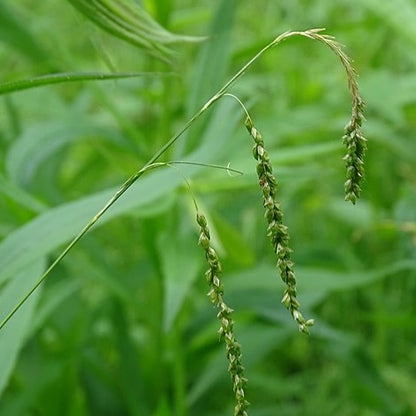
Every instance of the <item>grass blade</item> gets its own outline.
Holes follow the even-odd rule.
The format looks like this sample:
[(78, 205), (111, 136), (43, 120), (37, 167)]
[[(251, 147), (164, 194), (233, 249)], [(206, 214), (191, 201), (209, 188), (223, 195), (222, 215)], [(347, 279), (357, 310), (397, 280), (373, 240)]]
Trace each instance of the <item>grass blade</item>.
[(146, 76), (154, 76), (167, 75), (162, 73), (131, 72), (121, 73), (111, 73), (89, 72), (70, 72), (64, 73), (47, 74), (27, 79), (0, 83), (0, 95), (6, 94), (14, 92), (48, 85), (72, 82), (87, 81), (102, 81), (118, 79), (131, 78)]
[(158, 24), (144, 9), (125, 0), (67, 0), (86, 17), (102, 29), (116, 37), (121, 39), (143, 50), (150, 55), (168, 63), (174, 51), (167, 45), (177, 42), (193, 42), (202, 40), (205, 38), (178, 35), (171, 33)]

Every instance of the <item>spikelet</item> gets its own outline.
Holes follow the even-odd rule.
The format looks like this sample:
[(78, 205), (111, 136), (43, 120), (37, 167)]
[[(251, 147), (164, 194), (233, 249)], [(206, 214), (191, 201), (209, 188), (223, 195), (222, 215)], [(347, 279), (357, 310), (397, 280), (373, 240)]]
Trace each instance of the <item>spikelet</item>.
[(294, 269), (294, 265), (291, 259), (291, 250), (289, 246), (289, 236), (287, 227), (283, 223), (283, 214), (279, 204), (276, 199), (277, 181), (273, 173), (271, 162), (265, 149), (262, 137), (258, 130), (254, 126), (251, 119), (248, 115), (244, 123), (247, 129), (254, 141), (253, 155), (257, 162), (257, 173), (261, 190), (263, 195), (263, 203), (265, 210), (265, 216), (267, 223), (267, 234), (269, 237), (277, 258), (277, 267), (281, 277), (286, 286), (282, 300), (282, 302), (290, 312), (293, 318), (297, 323), (300, 331), (307, 334), (309, 333), (309, 327), (313, 325), (314, 321), (312, 319), (306, 320), (301, 313), (299, 309), (300, 305), (297, 299), (296, 279)]
[(235, 398), (235, 403), (234, 416), (248, 416), (247, 409), (249, 404), (245, 397), (245, 388), (247, 380), (244, 376), (244, 368), (242, 364), (242, 359), (241, 346), (237, 341), (234, 334), (234, 322), (232, 318), (232, 314), (233, 310), (224, 302), (223, 295), (224, 290), (220, 279), (221, 269), (221, 265), (216, 251), (211, 247), (210, 240), (210, 233), (205, 216), (197, 211), (197, 222), (200, 227), (199, 243), (204, 250), (206, 259), (209, 267), (205, 275), (210, 288), (208, 295), (211, 301), (218, 311), (217, 316), (220, 322), (220, 328), (219, 330), (220, 338), (224, 340), (226, 347), (226, 353), (229, 364), (228, 368), (232, 381)]

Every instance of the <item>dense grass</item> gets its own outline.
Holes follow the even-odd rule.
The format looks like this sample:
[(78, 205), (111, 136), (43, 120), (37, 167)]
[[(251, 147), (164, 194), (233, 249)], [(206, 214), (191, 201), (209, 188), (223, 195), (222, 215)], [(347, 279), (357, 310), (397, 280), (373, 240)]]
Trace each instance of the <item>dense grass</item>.
[(285, 30), (324, 27), (340, 41), (354, 60), (366, 106), (368, 151), (362, 197), (354, 206), (343, 201), (344, 166), (341, 136), (351, 112), (343, 69), (331, 52), (307, 39), (291, 38), (257, 62), (231, 90), (247, 105), (257, 128), (262, 132), (279, 184), (279, 198), (290, 232), (302, 311), (316, 320), (309, 337), (299, 333), (280, 301), (284, 286), (276, 275), (274, 255), (268, 243), (249, 136), (244, 127), (244, 113), (233, 99), (225, 97), (202, 116), (163, 157), (227, 165), (245, 172), (243, 176), (229, 175), (221, 170), (196, 165), (150, 171), (132, 187), (79, 243), (0, 333), (0, 415), (153, 415), (232, 415), (234, 403), (223, 346), (218, 340), (216, 314), (207, 297), (204, 256), (199, 246), (193, 203), (183, 176), (187, 176), (199, 206), (209, 219), (212, 241), (221, 258), (226, 302), (234, 308), (235, 329), (243, 351), (250, 415), (411, 415), (416, 413), (415, 305), (416, 147), (415, 4), (410, 0), (393, 2), (371, 0), (326, 2), (224, 1), (145, 1), (150, 14), (171, 33), (209, 38), (176, 40), (152, 50), (96, 26), (68, 2), (7, 0), (0, 7), (0, 84), (37, 77), (49, 73), (145, 73), (150, 75), (114, 80), (90, 80), (45, 86), (2, 94), (0, 117), (0, 318), (5, 316), (56, 257), (125, 179), (146, 163), (219, 87), (261, 48)]

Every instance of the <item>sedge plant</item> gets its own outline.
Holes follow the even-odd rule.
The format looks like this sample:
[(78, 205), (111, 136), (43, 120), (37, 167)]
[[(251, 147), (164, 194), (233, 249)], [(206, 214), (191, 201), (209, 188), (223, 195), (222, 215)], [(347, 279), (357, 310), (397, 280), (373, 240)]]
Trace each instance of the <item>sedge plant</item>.
[[(346, 148), (346, 153), (344, 159), (346, 166), (345, 200), (355, 204), (360, 195), (364, 169), (364, 159), (366, 147), (366, 141), (361, 132), (361, 126), (364, 119), (363, 112), (364, 104), (359, 92), (356, 72), (349, 57), (345, 53), (341, 45), (331, 36), (324, 34), (322, 29), (311, 29), (303, 31), (288, 31), (278, 36), (258, 52), (229, 79), (152, 157), (123, 183), (118, 190), (82, 229), (53, 262), (22, 299), (18, 300), (15, 306), (0, 323), (0, 331), (78, 242), (117, 201), (137, 181), (149, 170), (167, 164), (158, 161), (202, 115), (219, 100), (230, 93), (230, 89), (261, 56), (284, 41), (295, 36), (304, 37), (318, 42), (329, 48), (339, 59), (347, 74), (347, 85), (352, 97), (352, 108), (351, 117), (345, 129), (342, 141)], [(303, 317), (297, 297), (296, 280), (289, 242), (289, 232), (283, 221), (283, 210), (278, 200), (278, 183), (265, 147), (263, 138), (243, 104), (238, 98), (234, 97), (242, 104), (245, 114), (245, 126), (254, 142), (253, 155), (257, 162), (256, 170), (263, 202), (267, 227), (265, 233), (270, 239), (276, 257), (278, 273), (286, 286), (282, 301), (297, 324), (300, 331), (307, 334), (314, 321)], [(209, 297), (217, 309), (220, 322), (220, 336), (224, 340), (236, 402), (234, 414), (238, 416), (247, 415), (247, 403), (244, 392), (246, 381), (243, 372), (241, 348), (235, 338), (231, 314), (232, 310), (223, 300), (223, 285), (220, 279), (221, 267), (217, 253), (211, 245), (209, 228), (206, 219), (197, 207), (197, 222), (200, 232), (199, 243), (203, 248), (208, 266), (206, 276), (210, 288)], [(20, 89), (34, 87), (29, 83), (22, 82), (18, 85)], [(64, 77), (53, 78), (53, 82), (69, 81)], [(123, 74), (123, 76), (134, 76), (137, 74)], [(10, 92), (6, 87), (2, 93)], [(36, 86), (43, 85), (41, 80)]]

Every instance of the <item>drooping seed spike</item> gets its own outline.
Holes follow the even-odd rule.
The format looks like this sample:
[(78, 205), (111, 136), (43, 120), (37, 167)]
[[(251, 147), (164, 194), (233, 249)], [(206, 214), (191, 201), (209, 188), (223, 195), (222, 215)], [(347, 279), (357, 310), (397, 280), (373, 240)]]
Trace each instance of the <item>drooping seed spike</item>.
[(282, 302), (289, 311), (296, 322), (300, 331), (304, 333), (309, 333), (308, 327), (313, 324), (313, 320), (309, 320), (309, 325), (305, 324), (305, 320), (299, 310), (300, 305), (296, 297), (296, 281), (293, 263), (290, 258), (289, 236), (287, 227), (283, 223), (283, 215), (279, 203), (275, 200), (277, 187), (277, 180), (273, 173), (273, 169), (264, 144), (261, 134), (254, 126), (251, 118), (247, 117), (244, 124), (255, 143), (253, 149), (253, 155), (257, 162), (256, 172), (257, 172), (259, 183), (263, 196), (263, 205), (265, 209), (265, 216), (267, 223), (267, 234), (269, 237), (277, 258), (277, 266), (281, 278), (286, 285), (286, 289), (283, 296)]
[(245, 398), (245, 388), (247, 380), (244, 376), (244, 368), (242, 364), (242, 357), (241, 346), (236, 340), (234, 333), (234, 322), (232, 316), (233, 310), (225, 303), (223, 298), (224, 290), (220, 277), (221, 271), (221, 264), (216, 251), (211, 245), (209, 237), (210, 234), (207, 221), (204, 215), (197, 213), (197, 222), (200, 227), (199, 243), (204, 250), (209, 268), (205, 274), (209, 287), (208, 296), (212, 303), (218, 310), (217, 315), (220, 322), (220, 327), (218, 331), (220, 339), (224, 341), (226, 348), (226, 355), (229, 363), (228, 368), (231, 378), (235, 401), (234, 416), (247, 416), (248, 402)]

